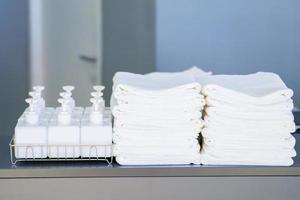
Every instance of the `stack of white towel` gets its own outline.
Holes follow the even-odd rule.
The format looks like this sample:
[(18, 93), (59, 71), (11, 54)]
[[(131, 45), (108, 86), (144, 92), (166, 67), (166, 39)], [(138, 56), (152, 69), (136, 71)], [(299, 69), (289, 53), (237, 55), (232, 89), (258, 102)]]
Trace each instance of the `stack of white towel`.
[(201, 164), (242, 165), (265, 165), (288, 166), (293, 165), (293, 159), (291, 158), (297, 155), (294, 149), (295, 139), (290, 133), (295, 131), (295, 126), (292, 112), (293, 104), (291, 98), (293, 94), (292, 90), (288, 89), (278, 75), (271, 73), (266, 73), (260, 72), (255, 74), (245, 75), (217, 75), (202, 77), (196, 80), (204, 85), (202, 92), (206, 99), (205, 118), (204, 116), (205, 127), (202, 131), (203, 140), (202, 138)]
[(123, 72), (116, 73), (113, 79), (113, 93), (111, 101), (112, 112), (114, 117), (114, 131), (113, 140), (115, 144), (114, 151), (117, 163), (124, 165), (149, 165), (172, 164), (200, 164), (200, 146), (198, 142), (199, 134), (203, 126), (202, 115), (203, 108), (205, 103), (203, 95), (201, 95), (201, 85), (195, 82), (194, 78), (191, 74), (192, 70), (185, 73), (153, 73), (145, 75), (141, 75)]

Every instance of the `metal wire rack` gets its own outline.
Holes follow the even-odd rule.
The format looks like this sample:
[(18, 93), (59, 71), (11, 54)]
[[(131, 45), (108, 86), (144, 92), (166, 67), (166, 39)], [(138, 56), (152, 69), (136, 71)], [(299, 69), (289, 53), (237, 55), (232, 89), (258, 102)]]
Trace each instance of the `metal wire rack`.
[(48, 145), (44, 144), (43, 145), (39, 144), (15, 144), (14, 136), (9, 143), (10, 151), (11, 162), (14, 166), (18, 161), (104, 161), (111, 165), (113, 161), (113, 145), (95, 145), (77, 144), (79, 145), (69, 144)]

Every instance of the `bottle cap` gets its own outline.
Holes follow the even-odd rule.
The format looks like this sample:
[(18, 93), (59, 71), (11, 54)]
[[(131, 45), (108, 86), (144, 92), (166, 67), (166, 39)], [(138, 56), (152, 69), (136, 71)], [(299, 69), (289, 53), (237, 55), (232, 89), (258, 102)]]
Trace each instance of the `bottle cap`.
[(37, 92), (40, 93), (46, 88), (43, 86), (33, 86), (32, 89)]
[(71, 85), (67, 85), (62, 87), (64, 91), (65, 90), (67, 92), (72, 93), (72, 92), (75, 88), (75, 87)]

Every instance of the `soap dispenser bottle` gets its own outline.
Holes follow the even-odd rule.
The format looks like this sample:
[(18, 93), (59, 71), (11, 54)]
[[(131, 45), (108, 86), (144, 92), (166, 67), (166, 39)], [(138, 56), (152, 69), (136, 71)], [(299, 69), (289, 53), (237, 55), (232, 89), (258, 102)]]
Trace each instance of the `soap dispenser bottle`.
[[(103, 91), (105, 88), (104, 86), (100, 85), (96, 85), (92, 87), (96, 91), (91, 92), (91, 96), (95, 99), (97, 99), (99, 102), (96, 104), (102, 112), (103, 111), (105, 110), (105, 102), (103, 98)], [(91, 107), (86, 107), (85, 109), (85, 113), (89, 113), (90, 112), (94, 109), (93, 106)]]
[(18, 121), (23, 120), (25, 120), (26, 114), (27, 113), (31, 111), (31, 112), (33, 111), (39, 114), (40, 114), (41, 109), (40, 109), (38, 100), (37, 96), (39, 95), (36, 92), (32, 91), (31, 90), (28, 94), (32, 100), (32, 104), (28, 106), (19, 118)]
[(24, 114), (24, 120), (19, 120), (15, 128), (15, 139), (14, 139), (16, 147), (15, 150), (15, 158), (46, 158), (48, 153), (47, 152), (47, 131), (48, 121), (41, 119), (40, 115), (37, 111), (35, 107), (37, 103), (36, 99), (30, 98), (25, 100), (29, 105), (28, 109)]
[(48, 130), (48, 140), (49, 150), (48, 154), (50, 158), (76, 158), (80, 156), (80, 121), (72, 118), (72, 114), (70, 104), (70, 99), (62, 98), (57, 100), (62, 106), (56, 110), (55, 116), (51, 119)]
[[(60, 94), (66, 95), (69, 100), (69, 103), (72, 110), (72, 117), (78, 120), (82, 117), (84, 110), (84, 108), (82, 107), (77, 107), (75, 101), (75, 100), (72, 96), (72, 92), (75, 88), (75, 87), (70, 85), (67, 85), (62, 87), (62, 89), (65, 91)], [(62, 95), (60, 96), (64, 98)]]
[[(104, 107), (102, 95), (91, 95), (94, 97), (90, 99), (92, 106), (88, 108), (88, 112), (85, 113), (81, 121), (81, 157), (112, 157), (112, 126), (111, 122), (110, 113), (104, 112)], [(99, 91), (95, 92), (99, 94)]]
[[(33, 99), (35, 103), (34, 103), (33, 107), (36, 112), (40, 113), (41, 120), (42, 119), (46, 119), (50, 120), (51, 117), (54, 112), (54, 108), (48, 107), (46, 107), (45, 101), (42, 96), (42, 91), (44, 90), (44, 86), (34, 86), (32, 91), (29, 92), (29, 96)], [(18, 120), (24, 120), (26, 112), (27, 112), (29, 108), (26, 108), (22, 115), (21, 116)]]

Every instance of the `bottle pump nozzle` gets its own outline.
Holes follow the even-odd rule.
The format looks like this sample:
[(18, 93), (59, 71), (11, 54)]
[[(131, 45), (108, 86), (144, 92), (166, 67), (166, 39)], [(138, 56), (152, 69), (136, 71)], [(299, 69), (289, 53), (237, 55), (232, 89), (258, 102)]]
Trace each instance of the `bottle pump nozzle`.
[(35, 97), (36, 98), (38, 99), (39, 109), (43, 110), (44, 108), (45, 110), (46, 104), (45, 106), (45, 101), (42, 96), (42, 91), (46, 88), (43, 86), (35, 86), (32, 88), (36, 94)]
[(105, 88), (105, 86), (100, 85), (96, 85), (92, 87), (94, 88), (93, 89), (97, 91), (95, 92), (101, 93), (102, 93), (102, 92)]
[(43, 93), (41, 92), (46, 88), (43, 86), (36, 86), (32, 87), (33, 90), (39, 93)]
[(75, 106), (75, 102), (73, 98), (72, 99), (72, 94), (68, 92), (61, 92), (60, 95), (64, 100), (68, 100), (68, 103), (67, 103), (70, 110), (74, 110), (73, 109)]
[(64, 88), (62, 89), (69, 93), (73, 93), (72, 92), (75, 88), (75, 87), (70, 85), (66, 85), (66, 86), (61, 87)]
[(62, 87), (65, 92), (60, 93), (60, 95), (64, 98), (69, 98), (70, 102), (69, 104), (70, 104), (72, 110), (76, 105), (75, 106), (75, 101), (72, 96), (72, 92), (75, 88), (74, 86), (68, 85), (66, 86), (64, 86)]

